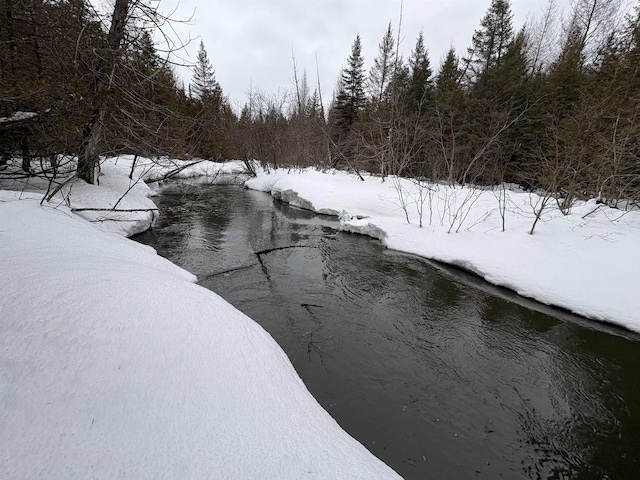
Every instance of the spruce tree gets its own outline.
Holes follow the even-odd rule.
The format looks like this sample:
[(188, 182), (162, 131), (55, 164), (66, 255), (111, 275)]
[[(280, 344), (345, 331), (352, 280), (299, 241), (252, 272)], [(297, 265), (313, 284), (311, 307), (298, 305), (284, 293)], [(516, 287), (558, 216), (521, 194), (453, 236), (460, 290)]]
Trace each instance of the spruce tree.
[(431, 69), (427, 51), (424, 45), (423, 33), (421, 30), (414, 48), (409, 59), (409, 65), (410, 69), (409, 76), (409, 88), (406, 97), (409, 108), (414, 111), (419, 111), (425, 114), (425, 104), (430, 102), (430, 98), (433, 87), (432, 71)]
[(461, 158), (464, 154), (465, 146), (460, 144), (465, 122), (466, 106), (464, 93), (460, 85), (460, 80), (462, 73), (459, 67), (459, 60), (452, 46), (446, 56), (436, 77), (435, 100), (435, 141), (436, 147), (432, 150), (437, 153), (432, 163), (432, 177), (445, 179), (451, 183), (455, 183), (460, 169)]
[(468, 51), (469, 57), (464, 60), (468, 63), (472, 79), (476, 78), (486, 71), (500, 64), (514, 36), (512, 22), (513, 17), (509, 0), (492, 0), (491, 6), (486, 13), (481, 22), (481, 28), (475, 31), (472, 38), (472, 46)]
[(395, 43), (390, 22), (388, 28), (379, 46), (379, 55), (374, 59), (374, 63), (369, 74), (369, 87), (371, 99), (374, 104), (379, 104), (384, 100), (389, 86), (392, 80), (396, 61), (394, 48)]
[(444, 61), (441, 66), (436, 78), (436, 89), (439, 95), (443, 95), (461, 90), (459, 84), (461, 73), (459, 66), (459, 60), (452, 46), (447, 53)]
[(201, 40), (197, 56), (196, 64), (194, 67), (190, 91), (195, 98), (202, 100), (208, 96), (218, 97), (222, 97), (222, 90), (215, 77), (215, 73), (207, 54), (206, 50)]
[(352, 133), (353, 128), (361, 119), (366, 100), (365, 91), (365, 75), (360, 36), (356, 35), (348, 61), (339, 78), (334, 97), (329, 113), (329, 123), (331, 127), (332, 145), (333, 150), (331, 154), (333, 166), (342, 160), (349, 160), (354, 154), (354, 146), (356, 142)]
[(351, 53), (348, 59), (348, 64), (341, 74), (335, 105), (337, 116), (336, 120), (338, 124), (348, 128), (358, 121), (366, 99), (365, 94), (365, 82), (364, 61), (361, 50), (361, 43), (360, 36), (357, 35), (352, 47)]

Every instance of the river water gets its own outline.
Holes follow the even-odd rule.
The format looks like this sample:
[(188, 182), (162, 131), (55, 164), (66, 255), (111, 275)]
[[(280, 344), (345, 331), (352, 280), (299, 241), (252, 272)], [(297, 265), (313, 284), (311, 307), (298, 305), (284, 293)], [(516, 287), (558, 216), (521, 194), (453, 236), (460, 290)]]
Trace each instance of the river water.
[(197, 275), (202, 286), (211, 289), (262, 325), (282, 347), (312, 394), (345, 430), (406, 479), (521, 478), (640, 479), (640, 337), (528, 301), (462, 272), (382, 248), (380, 243), (367, 237), (337, 232), (338, 221), (275, 202), (269, 195), (232, 186), (168, 184), (156, 200), (161, 216), (158, 225), (135, 239), (155, 247), (159, 254)]

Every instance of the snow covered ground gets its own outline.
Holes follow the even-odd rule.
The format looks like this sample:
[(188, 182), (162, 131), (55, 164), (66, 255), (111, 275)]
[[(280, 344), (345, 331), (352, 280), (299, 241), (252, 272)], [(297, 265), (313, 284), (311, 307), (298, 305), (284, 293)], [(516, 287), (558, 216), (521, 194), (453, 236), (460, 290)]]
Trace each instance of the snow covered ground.
[[(364, 182), (356, 175), (338, 171), (320, 172), (313, 169), (263, 171), (258, 169), (258, 174), (244, 183), (249, 188), (265, 191), (286, 203), (320, 213), (340, 216), (342, 230), (373, 236), (390, 248), (461, 267), (478, 275), (490, 282), (546, 304), (563, 308), (588, 318), (617, 325), (640, 333), (640, 210), (623, 211), (597, 204), (595, 200), (575, 203), (569, 212), (561, 212), (554, 198), (543, 209), (533, 234), (529, 234), (543, 199), (537, 194), (516, 190), (487, 190), (439, 185), (429, 185), (392, 177), (383, 181), (378, 177), (363, 174)], [(221, 181), (215, 172), (221, 167), (235, 180), (244, 180), (240, 161), (224, 164), (199, 164), (180, 170), (180, 177), (187, 178), (205, 174), (204, 181)], [(149, 180), (159, 178), (173, 165), (145, 167), (142, 161), (138, 174)]]
[[(194, 276), (155, 254), (154, 250), (122, 237), (149, 226), (154, 219), (146, 185), (127, 180), (125, 163), (105, 163), (100, 187), (73, 182), (51, 203), (39, 204), (43, 194), (26, 191), (0, 191), (0, 398), (0, 478), (15, 479), (53, 478), (187, 478), (274, 479), (399, 478), (396, 474), (340, 428), (309, 393), (282, 350), (262, 328), (212, 292), (194, 284)], [(133, 184), (129, 193), (116, 207), (124, 212), (107, 212)]]
[(213, 293), (194, 284), (195, 278), (145, 247), (122, 238), (147, 229), (155, 219), (154, 191), (141, 181), (171, 177), (211, 183), (245, 182), (246, 187), (264, 191), (290, 204), (341, 218), (341, 229), (380, 238), (388, 247), (463, 267), (494, 283), (548, 304), (640, 332), (640, 211), (623, 212), (586, 202), (576, 204), (566, 216), (552, 205), (544, 211), (533, 235), (528, 235), (540, 197), (519, 191), (506, 191), (503, 232), (499, 192), (433, 185), (428, 187), (405, 180), (365, 176), (365, 182), (345, 172), (285, 171), (260, 172), (248, 181), (239, 162), (221, 164), (168, 161), (162, 166), (140, 159), (131, 182), (128, 177), (133, 157), (105, 161), (99, 187), (71, 181), (49, 203), (39, 204), (47, 182), (29, 178), (29, 184), (1, 181), (0, 202), (0, 254), (3, 278), (0, 292), (0, 478), (278, 478), (393, 478), (397, 475), (344, 432), (310, 395), (280, 348), (264, 330)]
[(598, 205), (595, 200), (576, 203), (566, 216), (558, 209), (554, 199), (544, 210), (532, 236), (529, 232), (542, 199), (538, 195), (510, 190), (504, 191), (504, 233), (498, 191), (436, 185), (420, 185), (405, 179), (390, 178), (383, 182), (377, 177), (365, 176), (365, 182), (353, 174), (307, 170), (293, 172), (279, 171), (269, 174), (262, 173), (245, 183), (248, 187), (268, 192), (286, 202), (321, 213), (340, 214), (342, 230), (374, 236), (390, 248), (458, 266), (477, 274), (493, 284), (506, 287), (543, 303), (563, 308), (591, 319), (608, 322), (640, 333), (640, 210), (626, 212)]

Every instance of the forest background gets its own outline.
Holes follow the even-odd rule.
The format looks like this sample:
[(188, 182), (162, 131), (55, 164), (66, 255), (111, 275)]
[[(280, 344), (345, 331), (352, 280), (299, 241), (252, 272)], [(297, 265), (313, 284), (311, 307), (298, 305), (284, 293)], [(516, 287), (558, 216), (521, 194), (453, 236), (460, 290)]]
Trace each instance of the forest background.
[(96, 184), (101, 158), (127, 153), (152, 158), (243, 160), (252, 169), (257, 159), (264, 168), (334, 168), (375, 173), (381, 177), (400, 176), (455, 185), (497, 186), (512, 183), (557, 199), (561, 209), (568, 209), (576, 199), (596, 198), (612, 207), (629, 208), (640, 200), (640, 3), (630, 6), (621, 0), (575, 0), (568, 15), (561, 16), (554, 0), (549, 1), (543, 14), (516, 32), (509, 0), (492, 0), (472, 39), (471, 46), (462, 54), (450, 48), (440, 66), (433, 67), (421, 33), (408, 59), (400, 56), (398, 36), (390, 23), (371, 65), (366, 69), (361, 39), (357, 34), (330, 101), (322, 98), (323, 86), (298, 70), (292, 57), (293, 88), (275, 93), (250, 91), (242, 108), (234, 108), (218, 83), (205, 47), (201, 42), (189, 85), (179, 79), (169, 53), (159, 48), (157, 39), (172, 21), (141, 0), (116, 0), (106, 18), (98, 14), (88, 0), (0, 0), (0, 177), (41, 176), (60, 186), (70, 174)]

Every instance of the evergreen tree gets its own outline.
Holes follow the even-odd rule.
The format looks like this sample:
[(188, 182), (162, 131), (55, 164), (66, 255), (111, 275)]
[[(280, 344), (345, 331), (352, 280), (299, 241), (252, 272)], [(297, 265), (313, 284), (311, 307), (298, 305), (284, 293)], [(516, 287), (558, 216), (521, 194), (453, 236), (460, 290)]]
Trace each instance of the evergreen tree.
[(418, 37), (414, 48), (409, 59), (409, 84), (406, 98), (409, 108), (414, 111), (418, 110), (422, 113), (426, 113), (425, 105), (430, 103), (433, 86), (432, 70), (431, 69), (427, 51), (424, 45), (423, 31), (421, 31)]
[(432, 150), (438, 153), (431, 163), (432, 177), (445, 179), (451, 183), (455, 182), (461, 168), (460, 163), (465, 148), (461, 139), (465, 122), (465, 97), (459, 81), (463, 73), (459, 66), (459, 60), (452, 46), (446, 56), (436, 77), (434, 133), (436, 146)]
[(222, 90), (216, 79), (214, 70), (208, 57), (206, 50), (201, 40), (198, 52), (195, 66), (194, 67), (190, 91), (195, 98), (202, 100), (207, 96), (222, 97)]
[(492, 0), (491, 6), (486, 13), (481, 22), (481, 28), (475, 31), (472, 38), (472, 46), (468, 51), (469, 57), (465, 59), (470, 69), (469, 74), (473, 80), (489, 69), (500, 64), (507, 51), (509, 45), (513, 39), (512, 14), (509, 0)]
[(232, 111), (217, 80), (203, 43), (201, 40), (190, 87), (192, 98), (195, 102), (194, 107), (195, 126), (192, 135), (195, 142), (193, 149), (194, 153), (199, 157), (211, 159), (228, 158), (232, 151), (233, 136), (230, 130), (235, 121)]
[(354, 156), (356, 141), (353, 131), (356, 124), (361, 120), (366, 101), (365, 90), (365, 83), (364, 60), (362, 55), (360, 35), (356, 35), (348, 61), (339, 78), (329, 112), (329, 124), (331, 135), (331, 162), (334, 167), (341, 160), (349, 160)]
[(582, 33), (579, 27), (574, 23), (571, 27), (566, 36), (562, 50), (557, 60), (552, 63), (545, 85), (546, 92), (553, 104), (552, 109), (557, 114), (561, 114), (571, 109), (580, 96), (580, 92), (584, 79), (584, 57), (583, 53), (584, 45), (582, 41)]
[(379, 55), (374, 59), (374, 63), (370, 71), (368, 84), (371, 98), (374, 104), (378, 104), (382, 102), (387, 94), (388, 88), (393, 76), (396, 62), (394, 49), (395, 43), (391, 26), (390, 22), (388, 28), (379, 46)]
[(439, 95), (446, 95), (444, 94), (455, 92), (460, 90), (459, 82), (462, 73), (459, 67), (459, 60), (453, 47), (451, 47), (448, 52), (444, 60), (436, 77), (436, 89)]
[(340, 78), (334, 107), (336, 111), (336, 124), (341, 131), (348, 131), (360, 118), (361, 111), (364, 106), (366, 98), (365, 93), (365, 82), (364, 61), (361, 50), (361, 41), (358, 34), (352, 46), (351, 54), (348, 59), (348, 65), (344, 68)]

